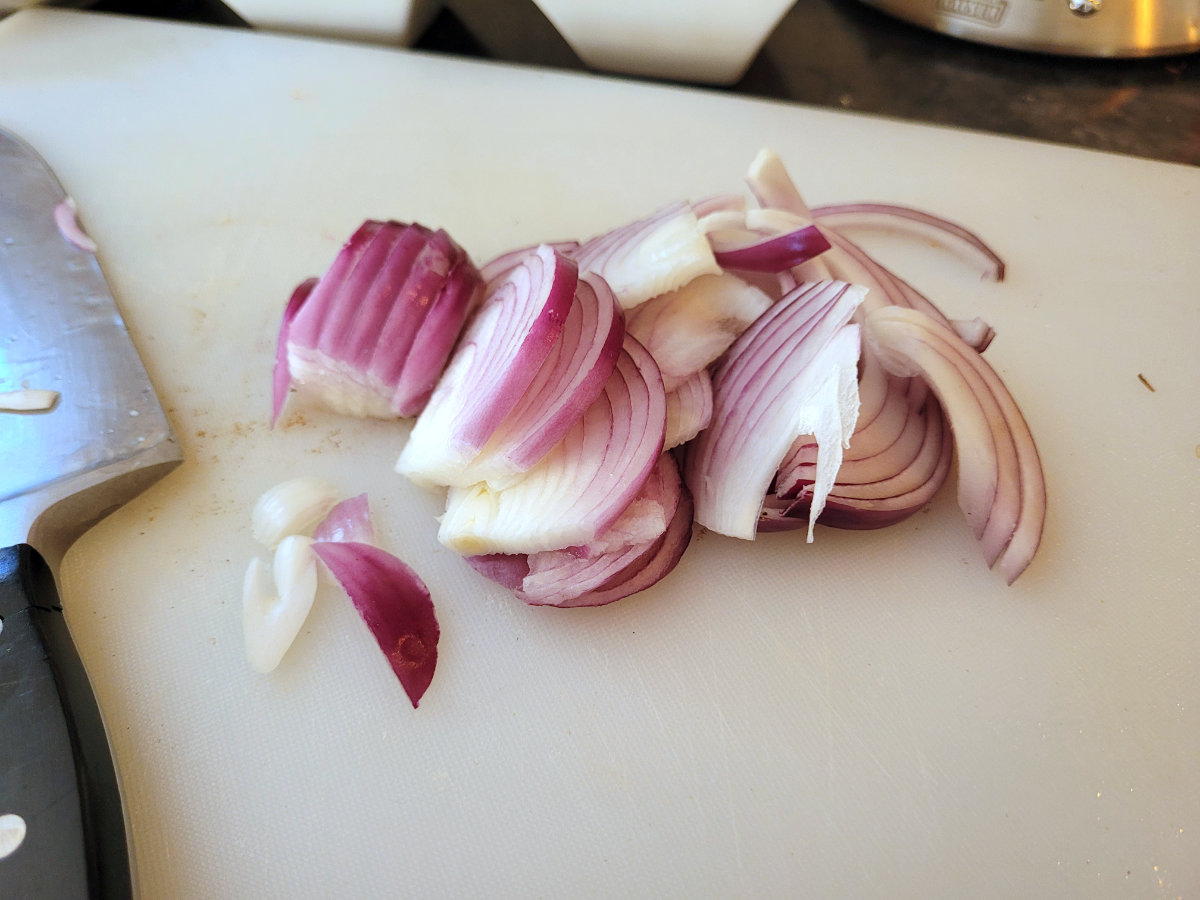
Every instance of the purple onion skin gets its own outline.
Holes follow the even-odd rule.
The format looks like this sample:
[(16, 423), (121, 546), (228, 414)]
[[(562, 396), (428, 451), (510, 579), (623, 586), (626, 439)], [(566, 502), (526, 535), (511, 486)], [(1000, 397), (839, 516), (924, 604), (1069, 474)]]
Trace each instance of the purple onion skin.
[(311, 547), (342, 586), (373, 635), (415, 708), (431, 683), (436, 666), (440, 629), (428, 588), (410, 567), (394, 556), (370, 544), (354, 542), (316, 542)]

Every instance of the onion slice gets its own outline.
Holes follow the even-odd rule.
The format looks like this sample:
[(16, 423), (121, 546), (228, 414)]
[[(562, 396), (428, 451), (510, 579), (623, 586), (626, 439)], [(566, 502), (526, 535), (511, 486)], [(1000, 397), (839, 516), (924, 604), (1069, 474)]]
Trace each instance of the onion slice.
[(453, 484), (462, 486), (486, 480), (491, 486), (501, 486), (532, 467), (561, 439), (597, 397), (614, 370), (623, 344), (625, 329), (622, 312), (606, 283), (590, 272), (579, 280), (574, 299), (561, 333), (532, 381), (477, 456), (457, 473)]
[(681, 446), (694, 438), (711, 423), (713, 411), (713, 393), (711, 377), (705, 368), (694, 373), (667, 393), (665, 449)]
[(276, 484), (259, 496), (252, 510), (252, 533), (255, 539), (268, 548), (274, 548), (289, 535), (306, 534), (332, 510), (338, 501), (338, 492), (328, 481), (310, 476), (301, 476)]
[[(663, 454), (639, 493), (614, 524), (587, 546), (516, 556), (497, 555), (471, 557), (466, 561), (480, 572), (511, 589), (518, 598), (531, 605), (573, 606), (611, 602), (629, 595), (618, 590), (651, 563), (660, 550), (670, 525), (677, 515), (685, 491), (674, 457)], [(691, 507), (689, 502), (686, 514), (690, 523)]]
[(629, 310), (651, 298), (675, 289), (704, 274), (720, 274), (721, 270), (693, 207), (685, 202), (676, 202), (645, 218), (627, 224), (586, 241), (573, 255), (582, 271), (594, 271), (608, 282), (622, 307)]
[(667, 389), (671, 390), (718, 359), (741, 333), (771, 306), (772, 299), (760, 289), (732, 274), (724, 273), (718, 275), (702, 275), (677, 290), (656, 297), (629, 312), (627, 329), (652, 355), (658, 365)]
[(986, 279), (999, 281), (1004, 279), (1005, 262), (978, 234), (956, 223), (922, 210), (894, 203), (857, 202), (822, 206), (812, 209), (812, 218), (823, 226), (840, 231), (859, 228), (881, 228), (904, 231), (919, 237), (928, 239), (958, 254), (975, 265)]
[[(842, 447), (852, 431), (858, 408), (856, 369), (859, 351), (857, 327), (847, 326), (864, 293), (861, 289), (838, 281), (801, 285), (756, 321), (732, 346), (713, 375), (713, 423), (688, 446), (684, 478), (695, 499), (697, 522), (714, 531), (743, 539), (753, 539), (762, 503), (784, 454), (800, 434), (816, 434), (827, 463), (819, 482), (831, 484), (840, 462)], [(810, 541), (816, 516), (810, 520)]]
[(372, 545), (359, 542), (315, 542), (312, 549), (342, 586), (372, 634), (415, 708), (431, 683), (436, 666), (440, 629), (428, 588), (416, 573), (398, 558)]
[(666, 394), (652, 356), (634, 339), (627, 335), (619, 360), (601, 394), (554, 448), (526, 473), (498, 490), (482, 482), (468, 487), (451, 486), (439, 531), (439, 541), (463, 555), (530, 553), (586, 544), (611, 525), (637, 494), (663, 448), (666, 417)]
[(527, 256), (489, 293), (463, 337), (450, 363), (413, 428), (395, 469), (420, 485), (449, 485), (461, 481), (465, 470), (528, 389), (561, 334), (579, 283), (577, 265), (545, 244)]
[(983, 550), (986, 561), (1011, 583), (1027, 568), (1040, 542), (1046, 510), (1046, 489), (1038, 452), (1026, 421), (1001, 379), (981, 356), (948, 327), (915, 310), (894, 307), (874, 311), (866, 318), (865, 337), (884, 365), (896, 374), (922, 376), (937, 396), (951, 423), (959, 465), (959, 504)]
[(465, 252), (441, 230), (432, 230), (420, 225), (369, 220), (363, 223), (341, 249), (325, 275), (299, 297), (295, 293), (285, 314), (286, 369), (276, 366), (276, 417), (281, 406), (284, 382), (333, 410), (349, 415), (388, 418), (415, 416), (439, 376), (465, 320), (482, 294), (482, 279)]

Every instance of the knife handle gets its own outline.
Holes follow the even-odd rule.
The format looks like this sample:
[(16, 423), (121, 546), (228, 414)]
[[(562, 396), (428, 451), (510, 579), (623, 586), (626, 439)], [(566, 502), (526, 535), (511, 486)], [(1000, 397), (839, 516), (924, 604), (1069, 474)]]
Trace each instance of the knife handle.
[(101, 716), (87, 677), (64, 620), (52, 572), (40, 554), (27, 544), (0, 549), (0, 815), (15, 814), (23, 819), (27, 830), (21, 843), (0, 861), (0, 898), (88, 898), (92, 900), (124, 900), (133, 896), (132, 875), (118, 782)]

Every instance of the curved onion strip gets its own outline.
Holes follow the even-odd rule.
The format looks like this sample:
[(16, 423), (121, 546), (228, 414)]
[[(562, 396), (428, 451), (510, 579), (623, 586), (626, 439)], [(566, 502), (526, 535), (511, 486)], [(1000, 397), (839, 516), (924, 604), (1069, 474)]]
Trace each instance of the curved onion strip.
[(580, 242), (575, 240), (544, 242), (507, 251), (490, 260), (480, 268), (480, 273), (489, 292), (506, 276), (529, 255), (537, 250), (539, 246), (545, 245), (565, 256), (571, 256), (580, 246)]
[(443, 544), (465, 555), (529, 553), (587, 544), (613, 523), (640, 489), (661, 452), (665, 432), (666, 396), (653, 359), (636, 340), (628, 336), (616, 367), (600, 395), (557, 445), (526, 473), (498, 491), (484, 483), (450, 488), (438, 538)]
[(719, 274), (721, 270), (695, 213), (689, 203), (679, 202), (662, 209), (648, 217), (622, 226), (586, 241), (573, 255), (581, 270), (596, 272), (608, 282), (622, 307), (628, 310), (655, 296), (676, 289), (702, 274)]
[(334, 506), (317, 526), (313, 534), (314, 541), (374, 543), (375, 539), (374, 527), (370, 512), (368, 496), (365, 492), (354, 497), (343, 500)]
[(771, 297), (733, 274), (723, 273), (719, 275), (703, 275), (674, 291), (660, 295), (629, 311), (626, 328), (655, 358), (667, 389), (671, 390), (696, 372), (707, 367), (724, 353), (739, 334), (772, 305)]
[(691, 440), (711, 423), (713, 410), (713, 392), (711, 378), (707, 370), (701, 369), (682, 381), (667, 393), (665, 449), (671, 449), (684, 444)]
[(680, 503), (682, 484), (677, 465), (669, 454), (663, 454), (638, 494), (614, 524), (598, 537), (597, 541), (587, 547), (548, 551), (519, 557), (523, 562), (509, 562), (487, 557), (468, 558), (468, 562), (480, 572), (492, 578), (493, 571), (501, 576), (497, 580), (519, 575), (507, 584), (522, 601), (535, 605), (563, 605), (583, 594), (604, 588), (632, 567), (643, 565), (657, 549)]
[[(456, 264), (433, 301), (411, 343), (401, 371), (395, 381), (391, 402), (393, 408), (401, 417), (413, 417), (422, 411), (445, 367), (464, 323), (482, 298), (482, 281), (470, 262), (465, 259)], [(381, 346), (387, 338), (380, 338)]]
[(614, 370), (623, 344), (625, 330), (622, 313), (611, 291), (601, 278), (588, 274), (579, 280), (574, 300), (560, 336), (528, 387), (480, 452), (454, 483), (462, 486), (479, 481), (486, 481), (495, 486), (530, 468), (552, 448), (597, 397)]
[(849, 329), (847, 341), (837, 341), (837, 353), (825, 366), (814, 363), (849, 321), (863, 296), (862, 289), (836, 281), (801, 286), (766, 312), (734, 343), (714, 374), (713, 423), (689, 444), (684, 477), (695, 499), (697, 521), (712, 530), (748, 540), (754, 537), (760, 507), (780, 462), (798, 434), (818, 433), (818, 441), (827, 449), (833, 477), (857, 412), (857, 385), (854, 368), (858, 358), (858, 329)]
[(662, 538), (654, 544), (651, 552), (633, 562), (599, 588), (557, 604), (558, 607), (583, 607), (604, 605), (630, 596), (654, 586), (675, 568), (690, 542), (693, 519), (693, 505), (691, 497), (685, 486), (682, 492), (679, 504)]
[(946, 411), (953, 430), (960, 468), (959, 501), (991, 565), (997, 566), (1010, 584), (1027, 567), (1040, 542), (1046, 507), (1045, 483), (1037, 450), (1025, 420), (997, 374), (950, 329), (912, 310), (894, 308), (873, 312), (866, 321), (868, 339), (880, 355), (884, 365), (906, 373), (916, 370), (927, 380)]
[(63, 237), (76, 247), (88, 253), (96, 253), (98, 249), (96, 242), (84, 230), (78, 221), (77, 206), (73, 198), (68, 196), (58, 203), (53, 209), (53, 216), (55, 223)]
[(431, 682), (435, 671), (440, 630), (428, 588), (412, 569), (399, 559), (370, 544), (357, 542), (315, 542), (312, 549), (342, 586), (372, 634), (415, 708)]
[(523, 259), (483, 302), (415, 425), (396, 465), (397, 470), (419, 484), (453, 484), (460, 472), (476, 455), (528, 388), (561, 332), (577, 290), (578, 276), (575, 264), (545, 245)]
[(919, 209), (892, 203), (859, 202), (821, 206), (812, 209), (812, 218), (823, 225), (837, 229), (874, 228), (908, 231), (918, 236), (931, 239), (977, 265), (984, 278), (998, 281), (1004, 279), (1005, 263), (986, 242), (974, 232), (956, 223)]
[(284, 311), (277, 339), (272, 385), (273, 391), (272, 417), (271, 421), (272, 427), (276, 424), (285, 404), (292, 380), (288, 364), (287, 345), (290, 326), (296, 315), (318, 282), (317, 278), (311, 278), (299, 284), (290, 297)]
[(724, 268), (773, 273), (777, 273), (806, 263), (830, 248), (830, 244), (820, 229), (812, 224), (788, 232), (762, 237), (752, 242), (733, 245), (722, 242), (716, 232), (709, 235), (717, 262)]

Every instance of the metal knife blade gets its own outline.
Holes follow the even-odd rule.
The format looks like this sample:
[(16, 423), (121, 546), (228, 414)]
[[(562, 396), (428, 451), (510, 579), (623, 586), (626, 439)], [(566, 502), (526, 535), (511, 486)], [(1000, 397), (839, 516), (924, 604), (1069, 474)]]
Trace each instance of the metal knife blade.
[(21, 139), (0, 130), (0, 392), (54, 390), (59, 398), (48, 410), (0, 413), (0, 819), (19, 823), (19, 840), (0, 842), (0, 897), (128, 897), (133, 895), (133, 868), (117, 778), (101, 714), (61, 613), (53, 571), (71, 543), (92, 524), (164, 476), (182, 461), (180, 450), (94, 254), (68, 239), (54, 215), (68, 195), (41, 157)]

